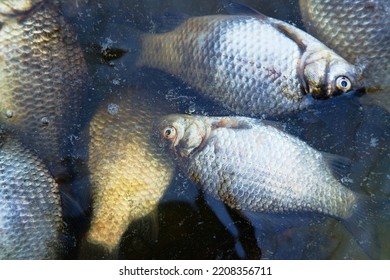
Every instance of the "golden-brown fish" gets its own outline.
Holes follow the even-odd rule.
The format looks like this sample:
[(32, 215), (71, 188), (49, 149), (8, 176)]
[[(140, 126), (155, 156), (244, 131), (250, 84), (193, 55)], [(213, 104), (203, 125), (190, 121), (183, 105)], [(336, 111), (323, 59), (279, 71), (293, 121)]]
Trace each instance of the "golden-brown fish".
[(350, 91), (363, 89), (360, 70), (346, 61), (310, 35), (287, 23), (258, 14), (248, 15), (215, 15), (190, 18), (169, 32), (158, 34), (142, 34), (141, 39), (141, 49), (137, 64), (165, 71), (178, 77), (208, 97), (238, 114), (253, 116), (260, 116), (264, 114), (275, 115), (299, 110), (308, 106), (310, 102), (304, 97), (309, 94), (318, 99), (324, 99)]
[(61, 236), (63, 228), (62, 214), (60, 198), (58, 186), (41, 160), (29, 150), (23, 147), (21, 143), (13, 137), (4, 132), (0, 130), (0, 259), (54, 259), (59, 257), (59, 250), (61, 247)]
[(316, 37), (334, 50), (350, 62), (364, 67), (364, 75), (366, 79), (367, 86), (372, 89), (390, 87), (390, 1), (386, 0), (344, 0), (340, 1), (324, 0), (300, 0), (300, 6), (303, 20), (308, 31)]
[(60, 172), (58, 163), (65, 155), (65, 146), (69, 141), (71, 126), (75, 126), (74, 121), (77, 115), (82, 95), (83, 82), (86, 77), (86, 67), (82, 52), (77, 42), (75, 35), (58, 10), (50, 1), (28, 0), (3, 1), (0, 4), (0, 121), (19, 135), (23, 143), (33, 149), (48, 165), (52, 173)]
[(145, 91), (139, 90), (130, 90), (123, 94), (121, 98), (114, 98), (103, 103), (99, 108), (90, 123), (89, 130), (90, 141), (89, 146), (89, 158), (88, 165), (90, 173), (90, 180), (92, 185), (93, 213), (90, 230), (87, 234), (87, 242), (100, 245), (112, 253), (117, 247), (123, 234), (131, 222), (148, 215), (155, 209), (158, 202), (171, 180), (174, 165), (170, 156), (151, 139), (153, 120), (167, 110), (163, 103), (153, 101), (153, 97)]

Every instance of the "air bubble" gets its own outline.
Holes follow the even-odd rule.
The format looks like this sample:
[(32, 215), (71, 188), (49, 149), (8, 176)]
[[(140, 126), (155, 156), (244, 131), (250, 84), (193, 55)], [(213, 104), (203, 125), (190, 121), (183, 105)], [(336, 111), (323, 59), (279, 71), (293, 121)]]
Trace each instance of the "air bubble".
[(119, 110), (119, 105), (112, 103), (107, 106), (107, 110), (110, 115), (114, 115), (118, 114)]
[(49, 124), (49, 119), (46, 117), (42, 117), (40, 121), (41, 121), (41, 125), (44, 126), (48, 126)]
[(195, 106), (196, 105), (192, 103), (186, 110), (185, 112), (188, 114), (192, 114), (195, 113), (196, 109)]
[(13, 118), (15, 115), (14, 111), (9, 110), (8, 109), (5, 113), (6, 118)]

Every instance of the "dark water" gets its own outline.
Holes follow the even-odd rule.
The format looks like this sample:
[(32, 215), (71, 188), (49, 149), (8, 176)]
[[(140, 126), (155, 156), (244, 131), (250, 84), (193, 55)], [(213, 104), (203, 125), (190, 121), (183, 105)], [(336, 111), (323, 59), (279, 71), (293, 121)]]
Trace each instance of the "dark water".
[[(325, 219), (319, 223), (299, 224), (293, 227), (281, 228), (272, 222), (259, 224), (257, 220), (250, 220), (216, 200), (202, 193), (177, 171), (174, 179), (158, 205), (158, 238), (152, 238), (147, 233), (151, 227), (148, 217), (131, 224), (124, 236), (117, 253), (111, 255), (98, 248), (83, 245), (82, 241), (88, 226), (91, 209), (88, 193), (88, 172), (82, 156), (86, 149), (81, 138), (75, 145), (79, 161), (75, 160), (71, 194), (84, 210), (85, 216), (70, 215), (67, 219), (71, 231), (76, 235), (64, 258), (177, 259), (257, 259), (261, 258), (284, 259), (364, 259), (368, 258), (342, 224), (332, 219)], [(201, 98), (190, 88), (167, 74), (157, 71), (135, 68), (134, 63), (137, 52), (137, 35), (141, 32), (154, 32), (164, 29), (164, 14), (190, 15), (194, 16), (220, 13), (225, 1), (213, 0), (176, 0), (156, 1), (151, 0), (117, 1), (80, 0), (62, 2), (62, 10), (69, 23), (73, 25), (88, 61), (90, 77), (89, 95), (84, 107), (84, 126), (88, 126), (88, 120), (101, 100), (118, 95), (123, 89), (136, 84), (177, 105), (182, 113), (222, 115), (231, 113)], [(283, 129), (299, 137), (317, 149), (349, 158), (355, 163), (348, 177), (339, 177), (345, 184), (359, 192), (390, 198), (390, 109), (387, 92), (374, 96), (339, 98), (327, 101), (306, 111), (277, 120)], [(271, 1), (253, 0), (243, 2), (270, 16), (281, 19), (302, 27), (297, 1)], [(389, 224), (381, 224), (376, 237), (381, 247), (381, 258), (390, 259)], [(102, 54), (102, 48), (106, 47), (119, 59), (111, 60)]]

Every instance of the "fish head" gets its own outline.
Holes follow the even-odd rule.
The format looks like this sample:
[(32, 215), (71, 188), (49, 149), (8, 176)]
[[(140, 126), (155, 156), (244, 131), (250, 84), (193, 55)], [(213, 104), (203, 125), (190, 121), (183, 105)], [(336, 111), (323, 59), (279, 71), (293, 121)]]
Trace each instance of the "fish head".
[(168, 115), (160, 121), (158, 130), (163, 140), (172, 151), (176, 157), (183, 158), (188, 158), (195, 150), (201, 146), (209, 130), (206, 125), (201, 119), (201, 118), (188, 115)]
[(8, 18), (18, 17), (19, 16), (28, 13), (38, 5), (40, 4), (45, 0), (0, 0), (0, 23)]
[(303, 74), (304, 78), (305, 90), (307, 94), (311, 94), (316, 99), (325, 99), (351, 92), (355, 92), (357, 93), (364, 92), (364, 81), (361, 69), (349, 63), (345, 60), (331, 51), (324, 50), (313, 53), (305, 60)]

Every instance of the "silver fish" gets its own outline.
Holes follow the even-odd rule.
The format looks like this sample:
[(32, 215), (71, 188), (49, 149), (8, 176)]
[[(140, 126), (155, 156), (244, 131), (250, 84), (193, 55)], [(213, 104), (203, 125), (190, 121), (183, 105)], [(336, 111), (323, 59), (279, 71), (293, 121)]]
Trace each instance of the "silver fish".
[(324, 0), (300, 0), (300, 7), (302, 16), (306, 29), (317, 38), (333, 49), (347, 60), (353, 64), (362, 65), (367, 86), (369, 91), (375, 90), (379, 88), (390, 88), (390, 1), (386, 0), (344, 0), (340, 1)]
[(83, 54), (76, 37), (70, 26), (65, 21), (57, 7), (51, 1), (37, 0), (1, 0), (0, 6), (0, 122), (4, 123), (18, 135), (24, 145), (37, 152), (48, 166), (54, 176), (63, 172), (61, 161), (66, 155), (66, 144), (70, 142), (68, 138), (74, 127), (82, 96), (82, 92), (87, 71)]
[(275, 115), (300, 110), (312, 103), (305, 96), (310, 95), (318, 99), (324, 99), (354, 90), (361, 90), (363, 86), (360, 70), (343, 59), (312, 36), (289, 24), (257, 13), (249, 15), (215, 15), (189, 18), (170, 32), (158, 34), (142, 34), (141, 39), (141, 48), (137, 65), (154, 68), (165, 71), (176, 76), (219, 104), (239, 114), (251, 116), (260, 116), (264, 114)]
[(327, 163), (327, 158), (320, 152), (308, 146), (305, 142), (259, 120), (242, 117), (212, 117), (177, 115), (171, 115), (162, 119), (159, 130), (176, 156), (178, 164), (199, 187), (216, 198), (220, 199), (231, 207), (240, 210), (253, 213), (294, 214), (303, 215), (307, 213), (331, 217), (341, 221), (357, 240), (362, 247), (372, 256), (378, 256), (376, 250), (371, 248), (371, 242), (367, 240), (367, 231), (372, 228), (370, 224), (375, 214), (375, 203), (365, 196), (352, 191), (339, 182), (332, 174)]
[(61, 204), (58, 186), (41, 160), (29, 150), (25, 148), (14, 138), (0, 130), (0, 259), (54, 259), (59, 257), (61, 243), (60, 239), (63, 229), (63, 225)]

